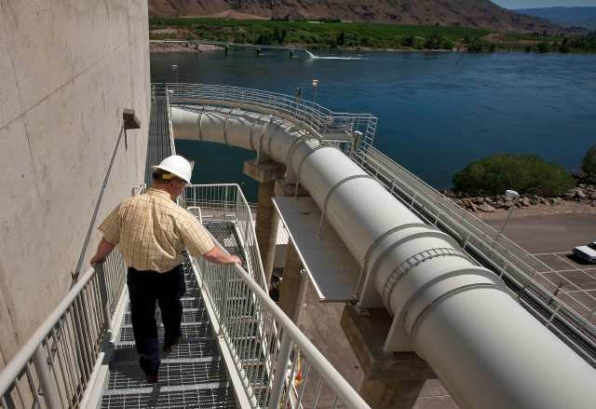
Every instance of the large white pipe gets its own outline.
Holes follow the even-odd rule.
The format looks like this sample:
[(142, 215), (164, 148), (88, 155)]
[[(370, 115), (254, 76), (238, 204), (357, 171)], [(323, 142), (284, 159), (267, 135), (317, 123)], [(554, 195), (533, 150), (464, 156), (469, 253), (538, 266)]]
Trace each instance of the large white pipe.
[(520, 306), (507, 292), (502, 282), (491, 272), (474, 264), (449, 237), (426, 225), (338, 149), (321, 146), (316, 139), (303, 139), (297, 142), (298, 132), (290, 125), (274, 121), (269, 117), (237, 110), (196, 107), (191, 110), (172, 108), (172, 119), (176, 138), (201, 140), (231, 145), (262, 152), (293, 171), (318, 205), (325, 210), (326, 217), (355, 258), (366, 267), (373, 283), (365, 287), (375, 289), (377, 297), (398, 320), (413, 349), (426, 360), (440, 377), (457, 402), (464, 408), (502, 409), (509, 408), (532, 409), (552, 408), (587, 409), (596, 407), (596, 371)]

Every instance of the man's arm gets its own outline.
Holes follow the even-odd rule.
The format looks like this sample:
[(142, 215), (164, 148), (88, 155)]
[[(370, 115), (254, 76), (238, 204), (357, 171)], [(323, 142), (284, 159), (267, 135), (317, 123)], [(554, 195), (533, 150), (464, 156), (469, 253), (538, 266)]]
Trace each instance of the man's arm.
[(223, 252), (216, 244), (213, 248), (203, 255), (205, 259), (211, 262), (219, 264), (242, 264), (241, 260), (238, 256), (225, 254), (224, 250)]
[(116, 244), (113, 244), (102, 238), (98, 246), (95, 256), (91, 259), (90, 264), (92, 265), (104, 262), (106, 258), (116, 246)]

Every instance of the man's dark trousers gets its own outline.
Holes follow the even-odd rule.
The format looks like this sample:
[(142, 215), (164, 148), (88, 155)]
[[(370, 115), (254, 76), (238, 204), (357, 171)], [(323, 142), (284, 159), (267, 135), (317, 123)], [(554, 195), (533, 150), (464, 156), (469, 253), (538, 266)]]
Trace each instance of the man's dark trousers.
[(182, 265), (162, 274), (154, 271), (140, 271), (129, 267), (127, 281), (131, 307), (131, 318), (137, 351), (140, 355), (140, 366), (147, 375), (157, 375), (160, 364), (159, 345), (155, 315), (155, 306), (158, 301), (165, 331), (164, 344), (172, 344), (181, 334), (182, 305), (180, 299), (184, 295), (186, 288)]

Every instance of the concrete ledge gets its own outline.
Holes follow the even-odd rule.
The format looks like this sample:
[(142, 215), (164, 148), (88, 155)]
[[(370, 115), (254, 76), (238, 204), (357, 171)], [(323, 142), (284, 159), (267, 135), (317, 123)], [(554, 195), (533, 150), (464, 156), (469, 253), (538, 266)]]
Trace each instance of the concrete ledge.
[(393, 319), (386, 310), (370, 310), (365, 314), (360, 314), (354, 305), (346, 304), (341, 319), (341, 326), (354, 351), (357, 358), (365, 374), (366, 379), (372, 380), (376, 379), (383, 380), (424, 380), (436, 377), (429, 365), (414, 352), (387, 353), (383, 352), (383, 346), (389, 331)]
[(244, 174), (252, 178), (261, 183), (266, 183), (275, 181), (275, 180), (283, 178), (285, 171), (285, 166), (282, 165), (275, 162), (270, 162), (258, 163), (253, 159), (244, 162), (243, 169)]

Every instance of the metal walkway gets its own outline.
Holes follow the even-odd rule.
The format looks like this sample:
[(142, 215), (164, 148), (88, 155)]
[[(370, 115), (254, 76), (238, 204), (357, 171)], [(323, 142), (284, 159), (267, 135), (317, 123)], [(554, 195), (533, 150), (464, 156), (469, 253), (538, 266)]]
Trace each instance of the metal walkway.
[[(186, 294), (182, 301), (184, 310), (182, 324), (183, 341), (169, 354), (162, 353), (162, 362), (159, 372), (159, 382), (154, 385), (147, 384), (143, 373), (139, 366), (130, 317), (130, 303), (127, 307), (111, 361), (109, 377), (101, 403), (101, 409), (126, 408), (177, 408), (181, 407), (214, 408), (236, 408), (235, 394), (230, 385), (226, 368), (220, 353), (193, 271), (187, 262), (185, 269)], [(150, 186), (152, 176), (151, 165), (159, 163), (162, 159), (174, 153), (173, 145), (170, 138), (167, 99), (164, 90), (158, 89), (153, 93), (147, 154), (145, 181)], [(224, 231), (218, 224), (216, 229), (212, 229), (221, 243), (231, 243)], [(158, 306), (156, 315), (160, 345), (163, 344), (163, 327)], [(226, 249), (233, 253), (238, 253), (238, 248), (234, 242)]]
[(167, 98), (165, 94), (165, 89), (152, 87), (152, 99), (147, 152), (146, 160), (145, 183), (150, 187), (152, 176), (151, 165), (157, 164), (164, 158), (173, 154), (175, 149), (169, 136), (169, 119)]

